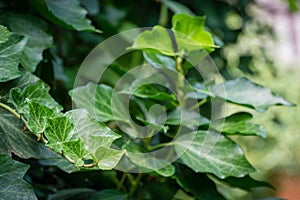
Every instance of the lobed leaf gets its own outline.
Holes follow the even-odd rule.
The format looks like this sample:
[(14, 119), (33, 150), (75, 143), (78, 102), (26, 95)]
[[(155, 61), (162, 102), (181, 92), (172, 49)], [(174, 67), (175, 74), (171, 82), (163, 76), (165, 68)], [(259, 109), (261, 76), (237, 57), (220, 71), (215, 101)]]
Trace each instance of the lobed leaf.
[(123, 150), (117, 150), (110, 148), (100, 146), (96, 151), (94, 155), (95, 158), (98, 163), (98, 167), (103, 170), (110, 170), (114, 168), (118, 163), (124, 154), (126, 152)]
[(9, 38), (11, 34), (8, 29), (4, 26), (0, 25), (0, 44), (6, 42)]

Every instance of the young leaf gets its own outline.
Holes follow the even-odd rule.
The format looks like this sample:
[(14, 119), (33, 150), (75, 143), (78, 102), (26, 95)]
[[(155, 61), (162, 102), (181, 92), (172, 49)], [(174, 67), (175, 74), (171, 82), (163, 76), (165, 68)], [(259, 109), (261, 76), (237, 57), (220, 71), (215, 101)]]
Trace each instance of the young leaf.
[(175, 56), (176, 54), (174, 51), (171, 39), (169, 35), (168, 30), (160, 26), (156, 26), (151, 30), (147, 30), (138, 35), (134, 43), (130, 49), (139, 49), (141, 50), (148, 49), (157, 51), (164, 55), (169, 56)]
[(9, 95), (9, 102), (13, 104), (19, 113), (24, 114), (27, 118), (29, 111), (28, 101), (29, 102), (34, 101), (41, 105), (43, 105), (58, 112), (62, 110), (62, 106), (57, 103), (51, 96), (48, 92), (50, 88), (44, 83), (42, 82), (36, 82), (38, 83), (31, 84), (22, 89), (20, 88), (12, 88)]
[(110, 170), (114, 168), (118, 163), (124, 154), (126, 152), (123, 150), (117, 150), (109, 148), (103, 147), (99, 147), (96, 151), (94, 155), (93, 155), (98, 163), (98, 167), (103, 170)]
[[(199, 131), (194, 133), (186, 134), (182, 136), (176, 140), (175, 147), (176, 152), (180, 155), (183, 154), (180, 158), (184, 164), (188, 166), (196, 172), (213, 173), (218, 177), (222, 179), (231, 176), (237, 177), (241, 177), (255, 171), (255, 170), (246, 159), (244, 154), (241, 148), (235, 143), (222, 135), (218, 135), (212, 132)], [(211, 146), (207, 146), (204, 142), (206, 138), (206, 134), (212, 134), (211, 136), (216, 139), (216, 143)], [(203, 148), (208, 148), (209, 151), (206, 155), (202, 153)]]
[[(90, 83), (85, 86), (79, 87), (74, 89), (70, 91), (70, 95), (78, 108), (85, 108), (91, 115), (93, 117), (102, 122), (111, 121), (115, 120), (120, 121), (128, 122), (128, 117), (124, 107), (120, 99), (115, 96), (113, 98), (113, 89), (109, 86), (102, 84), (98, 85)], [(112, 107), (114, 105), (116, 112), (113, 112)]]
[(27, 38), (16, 34), (11, 34), (7, 40), (3, 43), (0, 43), (0, 82), (5, 82), (16, 78), (22, 75), (21, 71), (20, 71), (18, 66), (20, 61), (23, 54), (24, 49), (27, 42)]
[(55, 112), (47, 107), (39, 104), (35, 102), (30, 102), (28, 103), (29, 107), (29, 112), (27, 122), (27, 126), (34, 134), (38, 135), (44, 132), (45, 129), (47, 124), (47, 119), (52, 118), (55, 116)]
[(71, 141), (70, 140), (73, 135), (73, 129), (74, 127), (70, 120), (66, 117), (64, 116), (62, 117), (57, 117), (49, 119), (47, 119), (46, 124), (47, 122), (47, 126), (44, 133), (45, 133), (46, 138), (48, 139), (48, 143), (46, 145), (53, 149), (55, 151), (60, 153), (63, 149), (63, 142)]
[[(275, 105), (279, 105), (292, 106), (293, 104), (287, 101), (281, 97), (271, 92), (271, 90), (260, 85), (254, 83), (244, 77), (234, 80), (226, 81), (225, 83), (217, 85), (212, 88), (212, 91), (215, 96), (226, 100), (227, 101), (241, 105), (256, 109), (258, 111), (262, 112), (267, 110), (271, 106)], [(221, 92), (225, 87), (225, 93)]]
[(181, 50), (179, 49), (188, 49), (186, 50), (194, 49), (193, 44), (193, 42), (189, 41), (188, 38), (191, 38), (195, 43), (196, 41), (197, 45), (205, 49), (210, 52), (211, 51), (216, 47), (214, 44), (213, 38), (209, 32), (205, 31), (205, 19), (204, 17), (185, 15), (187, 14), (177, 14), (173, 16), (172, 21), (172, 30), (174, 30), (174, 32), (179, 51)]
[(31, 72), (35, 71), (37, 65), (42, 59), (42, 55), (43, 51), (51, 46), (53, 42), (53, 39), (48, 30), (49, 30), (48, 25), (42, 20), (32, 15), (27, 14), (23, 14), (8, 12), (2, 12), (0, 16), (0, 22), (8, 27), (10, 31), (26, 36), (28, 38), (28, 42), (24, 50), (24, 52), (21, 58), (21, 64), (26, 70)]
[(6, 42), (9, 38), (11, 33), (9, 31), (5, 26), (0, 25), (0, 44)]
[(25, 198), (34, 200), (37, 199), (35, 195), (34, 191), (31, 185), (24, 181), (23, 177), (30, 166), (25, 164), (15, 161), (10, 157), (7, 155), (0, 154), (0, 160), (1, 164), (0, 173), (0, 199), (11, 200), (24, 200)]
[(75, 141), (73, 141), (63, 142), (63, 146), (62, 147), (64, 154), (65, 155), (72, 159), (75, 163), (75, 166), (82, 166), (84, 163), (82, 159), (88, 154), (88, 153), (84, 146), (83, 142), (79, 139)]
[(1, 136), (0, 145), (0, 153), (13, 153), (22, 158), (34, 158), (38, 159), (51, 158), (56, 158), (57, 154), (47, 148), (46, 148), (44, 144), (38, 142), (35, 136), (31, 133), (27, 131), (22, 130), (23, 125), (21, 120), (17, 119), (15, 116), (4, 110), (0, 108), (0, 138)]

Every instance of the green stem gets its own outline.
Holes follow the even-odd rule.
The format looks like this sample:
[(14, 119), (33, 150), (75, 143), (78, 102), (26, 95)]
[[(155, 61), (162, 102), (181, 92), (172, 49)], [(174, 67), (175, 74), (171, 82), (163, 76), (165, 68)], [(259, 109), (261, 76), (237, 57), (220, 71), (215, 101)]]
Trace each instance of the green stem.
[(185, 107), (185, 99), (184, 92), (182, 90), (184, 86), (185, 82), (184, 71), (182, 67), (182, 63), (183, 61), (182, 57), (178, 56), (176, 58), (176, 69), (178, 73), (177, 83), (176, 87), (178, 98), (179, 103), (181, 108)]
[(123, 173), (122, 177), (117, 186), (117, 190), (120, 190), (122, 188), (127, 176), (127, 173)]
[(21, 120), (22, 120), (22, 122), (26, 125), (27, 124), (26, 120), (22, 117), (23, 116), (18, 113), (13, 109), (5, 104), (4, 104), (0, 102), (0, 107), (1, 107), (13, 114), (15, 117)]
[(129, 196), (133, 196), (138, 188), (139, 184), (140, 181), (143, 175), (142, 173), (139, 173), (136, 178), (133, 182), (131, 188), (129, 192)]
[(165, 3), (161, 3), (161, 6), (159, 19), (158, 24), (162, 26), (166, 26), (168, 21), (168, 8), (163, 4)]
[(176, 143), (172, 142), (167, 142), (169, 143), (160, 143), (156, 145), (152, 146), (150, 146), (150, 150), (155, 150), (162, 147), (174, 145)]
[(187, 110), (194, 110), (194, 109), (199, 107), (206, 103), (207, 102), (207, 98), (203, 99), (198, 103), (193, 106), (192, 106)]

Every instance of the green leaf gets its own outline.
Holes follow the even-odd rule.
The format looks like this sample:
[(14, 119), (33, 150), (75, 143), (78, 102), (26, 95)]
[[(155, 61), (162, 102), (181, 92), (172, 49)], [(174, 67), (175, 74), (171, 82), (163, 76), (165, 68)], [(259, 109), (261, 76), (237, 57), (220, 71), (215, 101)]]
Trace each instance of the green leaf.
[(171, 39), (169, 35), (168, 30), (160, 26), (156, 26), (151, 30), (147, 30), (138, 35), (133, 45), (128, 49), (139, 49), (141, 50), (148, 49), (157, 51), (164, 55), (171, 56), (175, 56), (176, 54), (174, 51)]
[[(222, 179), (231, 176), (237, 177), (241, 177), (255, 171), (255, 170), (246, 159), (244, 154), (241, 148), (235, 143), (231, 140), (223, 136), (213, 132), (198, 131), (193, 133), (183, 135), (178, 138), (175, 143), (175, 150), (179, 155), (183, 154), (180, 158), (184, 164), (188, 166), (196, 172), (213, 173), (218, 177)], [(216, 140), (216, 143), (214, 145), (214, 141), (205, 142), (207, 134), (210, 134), (209, 140)]]
[(49, 158), (53, 158), (57, 157), (57, 154), (45, 147), (45, 145), (41, 143), (37, 142), (37, 138), (30, 132), (22, 130), (23, 125), (21, 120), (17, 119), (15, 116), (4, 110), (0, 108), (0, 138), (1, 136), (0, 145), (0, 153), (13, 153), (22, 158), (34, 158), (38, 159)]
[(47, 107), (39, 104), (35, 102), (30, 102), (28, 103), (29, 107), (29, 113), (27, 121), (27, 126), (34, 134), (38, 135), (44, 132), (45, 129), (47, 124), (47, 119), (52, 118), (55, 116), (55, 112)]
[(124, 154), (126, 152), (123, 150), (117, 150), (109, 148), (103, 147), (99, 147), (96, 151), (94, 155), (94, 156), (98, 163), (98, 167), (103, 170), (110, 170), (114, 168), (118, 163)]
[(201, 173), (197, 173), (186, 167), (179, 164), (176, 168), (176, 172), (175, 177), (178, 184), (187, 192), (189, 192), (193, 194), (196, 199), (202, 199), (223, 200), (226, 199), (222, 197), (218, 192), (215, 183), (206, 176), (205, 174)]
[(194, 111), (190, 111), (186, 109), (182, 108), (176, 108), (176, 109), (169, 113), (166, 122), (166, 124), (171, 125), (180, 125), (190, 127), (197, 127), (202, 125), (206, 125), (210, 123), (210, 120), (205, 117), (200, 115), (200, 113)]
[(0, 173), (0, 199), (3, 200), (20, 200), (31, 199), (33, 200), (37, 199), (35, 195), (34, 191), (31, 185), (24, 181), (23, 177), (30, 166), (16, 161), (12, 160), (12, 158), (7, 155), (0, 154), (0, 160), (1, 164)]
[(62, 117), (57, 117), (49, 119), (47, 119), (47, 126), (44, 133), (47, 139), (48, 139), (48, 143), (46, 145), (53, 149), (53, 150), (57, 152), (61, 152), (63, 148), (63, 142), (66, 142), (71, 140), (73, 135), (73, 129), (74, 127), (70, 120), (66, 117), (64, 116)]
[(76, 172), (80, 170), (79, 168), (75, 166), (67, 160), (64, 157), (57, 154), (58, 156), (54, 158), (52, 158), (42, 159), (38, 160), (38, 163), (44, 166), (56, 166), (65, 172), (69, 173)]
[(22, 74), (18, 66), (22, 56), (25, 46), (27, 42), (27, 38), (24, 37), (16, 34), (11, 34), (6, 42), (2, 43), (0, 43), (0, 82), (5, 82), (16, 78), (21, 76)]
[[(196, 16), (192, 16), (184, 14), (177, 14), (173, 16), (172, 21), (172, 30), (174, 30), (174, 32), (176, 40), (178, 47), (179, 50), (183, 49), (190, 50), (194, 50), (199, 49), (199, 46), (203, 48), (209, 52), (213, 50), (216, 46), (214, 44), (213, 38), (209, 32), (205, 31), (205, 17)], [(193, 40), (188, 40), (188, 38), (190, 38)]]
[(11, 34), (8, 29), (4, 26), (0, 25), (0, 44), (6, 42), (9, 38)]
[[(102, 84), (98, 85), (90, 83), (85, 86), (79, 87), (72, 90), (70, 92), (72, 99), (75, 103), (77, 108), (85, 108), (91, 115), (93, 117), (102, 122), (111, 121), (115, 120), (120, 121), (128, 122), (128, 117), (121, 101), (117, 96), (113, 96), (113, 89), (109, 86)], [(112, 106), (114, 106), (117, 111), (113, 113)]]
[(57, 192), (48, 196), (47, 200), (76, 200), (91, 199), (91, 198), (96, 191), (92, 189), (86, 188), (72, 188), (70, 189), (66, 189), (60, 190)]
[[(214, 95), (227, 101), (241, 105), (256, 109), (258, 111), (262, 112), (267, 110), (271, 106), (275, 105), (279, 105), (292, 106), (293, 104), (287, 101), (281, 97), (271, 92), (271, 90), (260, 85), (256, 84), (252, 82), (246, 78), (243, 77), (235, 80), (226, 81), (225, 83), (217, 85), (212, 88)], [(225, 93), (221, 92), (225, 89)]]
[(24, 114), (25, 114), (26, 118), (29, 112), (29, 107), (28, 102), (34, 101), (41, 105), (43, 105), (58, 112), (62, 110), (62, 106), (57, 103), (51, 96), (48, 92), (50, 88), (44, 83), (42, 82), (38, 82), (29, 85), (22, 89), (20, 88), (12, 88), (9, 95), (9, 102), (12, 103), (19, 113)]
[(249, 121), (252, 117), (252, 115), (247, 113), (236, 113), (232, 115), (225, 118), (226, 119), (221, 119), (213, 122), (211, 127), (227, 135), (231, 135), (235, 134), (242, 135), (257, 135), (262, 137), (265, 138), (267, 137), (267, 134), (263, 126), (258, 124), (252, 123), (254, 122)]
[(162, 0), (162, 3), (166, 5), (170, 10), (176, 14), (182, 13), (185, 14), (193, 16), (194, 14), (190, 9), (183, 4), (180, 3), (172, 0)]
[(49, 30), (47, 23), (35, 16), (27, 14), (23, 14), (8, 12), (2, 12), (0, 16), (0, 22), (8, 27), (10, 31), (20, 34), (28, 38), (28, 42), (25, 47), (24, 52), (21, 58), (21, 64), (26, 70), (31, 72), (35, 71), (37, 65), (42, 59), (42, 55), (43, 51), (51, 46), (53, 42), (53, 39), (48, 30)]
[(176, 64), (174, 59), (168, 56), (163, 55), (156, 51), (150, 50), (144, 50), (143, 52), (143, 56), (147, 62), (151, 64), (151, 65), (157, 69), (165, 68), (171, 70), (176, 71)]
[(275, 189), (272, 185), (268, 183), (263, 181), (259, 181), (252, 178), (251, 176), (247, 175), (243, 177), (228, 177), (220, 181), (226, 183), (233, 187), (239, 188), (241, 189), (250, 191), (252, 188), (261, 187), (267, 187), (273, 189)]
[(108, 200), (127, 200), (127, 194), (125, 194), (117, 190), (109, 189), (104, 189), (106, 190), (102, 190), (96, 193), (92, 196), (91, 200), (105, 200), (103, 199)]
[(75, 163), (75, 166), (81, 166), (84, 164), (83, 159), (88, 153), (84, 146), (83, 142), (79, 139), (75, 141), (73, 141), (63, 142), (63, 147), (62, 147), (64, 154), (65, 155), (72, 159)]

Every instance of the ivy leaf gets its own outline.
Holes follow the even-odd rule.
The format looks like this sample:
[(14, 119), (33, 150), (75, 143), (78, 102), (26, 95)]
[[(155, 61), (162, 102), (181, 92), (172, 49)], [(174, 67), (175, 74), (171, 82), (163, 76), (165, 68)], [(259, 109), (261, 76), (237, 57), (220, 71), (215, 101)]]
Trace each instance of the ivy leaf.
[(98, 167), (103, 170), (110, 170), (114, 168), (118, 163), (124, 154), (126, 152), (123, 150), (117, 150), (105, 147), (99, 147), (96, 151), (94, 155), (95, 158), (98, 163)]
[[(176, 140), (175, 147), (176, 152), (180, 155), (182, 154), (181, 159), (184, 164), (188, 166), (196, 172), (211, 173), (215, 174), (219, 178), (223, 179), (230, 176), (241, 177), (255, 171), (255, 170), (246, 159), (244, 154), (241, 148), (235, 143), (222, 135), (218, 135), (213, 132), (206, 133), (205, 131), (198, 131), (190, 134), (186, 134), (182, 136)], [(202, 148), (210, 148), (207, 144), (203, 145), (207, 134), (211, 134), (212, 137), (217, 140), (215, 144), (212, 147), (211, 151), (206, 155), (202, 155)]]
[(47, 158), (56, 158), (57, 154), (47, 148), (46, 148), (44, 144), (38, 142), (35, 136), (31, 133), (27, 131), (22, 130), (23, 125), (21, 120), (17, 119), (15, 116), (4, 110), (0, 108), (0, 138), (1, 136), (0, 145), (0, 153), (13, 153), (20, 157), (25, 159), (30, 158), (42, 159)]
[(16, 34), (11, 34), (7, 40), (3, 43), (0, 43), (0, 82), (5, 82), (16, 78), (21, 76), (22, 74), (18, 66), (24, 50), (25, 46), (27, 42), (27, 38), (24, 37)]
[(75, 164), (75, 166), (82, 166), (84, 163), (83, 159), (88, 153), (84, 146), (83, 142), (79, 139), (75, 141), (73, 141), (63, 142), (63, 147), (62, 147), (64, 154), (65, 155), (74, 160)]
[(37, 65), (42, 59), (42, 55), (43, 51), (51, 46), (53, 42), (53, 39), (48, 30), (49, 30), (47, 23), (35, 16), (27, 14), (23, 14), (8, 12), (2, 12), (0, 16), (0, 20), (3, 24), (7, 26), (11, 32), (14, 32), (27, 37), (28, 38), (28, 42), (24, 50), (24, 52), (21, 58), (21, 64), (26, 70), (31, 72), (35, 71)]
[(133, 45), (128, 49), (136, 49), (145, 50), (145, 49), (158, 51), (159, 52), (164, 55), (169, 56), (175, 56), (176, 54), (174, 51), (171, 39), (169, 35), (168, 30), (160, 26), (156, 26), (151, 30), (147, 30), (138, 35)]
[(73, 135), (73, 129), (74, 127), (70, 120), (67, 117), (63, 116), (64, 117), (57, 117), (49, 119), (47, 119), (47, 126), (44, 133), (47, 139), (48, 139), (48, 143), (46, 145), (53, 149), (53, 150), (57, 152), (61, 152), (63, 148), (62, 149), (63, 142), (71, 141), (70, 140)]
[(55, 112), (47, 107), (39, 104), (35, 102), (30, 102), (28, 103), (29, 107), (29, 113), (28, 117), (27, 126), (34, 134), (38, 135), (44, 132), (45, 129), (47, 124), (47, 119), (52, 118), (55, 116)]
[(35, 195), (34, 191), (31, 185), (24, 181), (23, 177), (30, 166), (25, 164), (15, 161), (10, 157), (7, 155), (0, 154), (0, 160), (1, 164), (0, 173), (0, 199), (11, 200), (21, 200), (30, 199), (34, 200), (37, 199)]
[[(271, 106), (275, 105), (279, 105), (292, 106), (293, 104), (287, 101), (281, 97), (271, 92), (271, 90), (260, 85), (254, 83), (244, 77), (234, 80), (226, 81), (225, 83), (217, 85), (212, 87), (212, 91), (216, 97), (218, 97), (230, 102), (244, 106), (256, 109), (258, 111), (263, 112), (267, 110)], [(225, 89), (225, 93), (221, 92)]]
[(92, 196), (96, 191), (92, 189), (86, 188), (72, 188), (70, 189), (66, 189), (60, 190), (57, 192), (48, 196), (47, 200), (79, 200), (86, 199), (90, 200)]
[(166, 122), (166, 124), (171, 125), (181, 125), (189, 127), (197, 127), (202, 125), (206, 125), (210, 123), (210, 120), (205, 117), (200, 115), (199, 113), (194, 111), (190, 111), (186, 109), (182, 108), (176, 108), (176, 109), (169, 113)]
[(75, 166), (67, 160), (62, 156), (57, 154), (57, 157), (50, 158), (44, 159), (40, 159), (39, 158), (38, 163), (44, 166), (56, 166), (65, 172), (69, 173), (76, 172), (80, 170), (79, 168)]
[(0, 44), (6, 42), (9, 38), (11, 34), (8, 29), (4, 26), (0, 25)]
[(162, 3), (166, 5), (170, 10), (176, 14), (182, 13), (185, 14), (193, 16), (194, 14), (190, 9), (183, 4), (180, 3), (172, 0), (162, 0)]
[(221, 132), (227, 135), (231, 135), (235, 134), (242, 135), (257, 135), (262, 137), (265, 138), (267, 137), (267, 134), (263, 126), (258, 124), (252, 123), (254, 122), (249, 121), (252, 117), (252, 115), (248, 113), (242, 113), (244, 112), (240, 113), (236, 113), (223, 119), (215, 121), (212, 123), (212, 127)]
[[(209, 32), (205, 31), (205, 17), (196, 16), (192, 16), (185, 14), (177, 14), (173, 16), (172, 21), (172, 30), (174, 30), (174, 32), (176, 40), (178, 47), (179, 50), (184, 49), (188, 50), (199, 49), (199, 46), (203, 48), (209, 52), (213, 51), (213, 49), (217, 47), (214, 44), (213, 38)], [(191, 40), (187, 39), (189, 38), (193, 39)], [(193, 43), (197, 43), (196, 45)]]
[(170, 70), (176, 71), (176, 64), (174, 59), (168, 56), (163, 55), (156, 51), (150, 50), (144, 50), (143, 52), (143, 56), (147, 62), (151, 64), (151, 65), (157, 69), (166, 68)]
[[(98, 85), (90, 83), (85, 86), (79, 87), (72, 90), (70, 92), (72, 99), (75, 103), (77, 108), (84, 108), (90, 113), (92, 117), (96, 118), (99, 121), (104, 122), (116, 120), (119, 121), (128, 122), (128, 117), (121, 101), (117, 96), (113, 96), (113, 89), (109, 86), (102, 84)], [(114, 106), (117, 111), (113, 113), (112, 106)]]
[(106, 189), (102, 190), (98, 192), (97, 192), (92, 196), (91, 200), (104, 200), (102, 199), (109, 200), (127, 200), (128, 198), (127, 199), (127, 194), (125, 194), (117, 190), (109, 189)]
[(106, 147), (110, 147), (112, 143), (112, 142), (121, 137), (121, 136), (114, 132), (110, 129), (103, 123), (99, 122), (91, 117), (85, 109), (76, 109), (66, 113), (66, 117), (68, 117), (73, 123), (75, 127), (75, 134), (77, 134), (83, 141), (86, 146), (86, 149), (93, 154), (95, 153), (97, 149), (101, 146)]
[(23, 114), (27, 117), (29, 112), (29, 108), (28, 103), (29, 102), (33, 101), (45, 106), (58, 112), (62, 110), (62, 106), (57, 103), (51, 96), (48, 92), (50, 88), (45, 84), (42, 82), (38, 82), (29, 85), (22, 89), (20, 88), (13, 88), (10, 90), (9, 99), (8, 101), (13, 104), (19, 113)]

